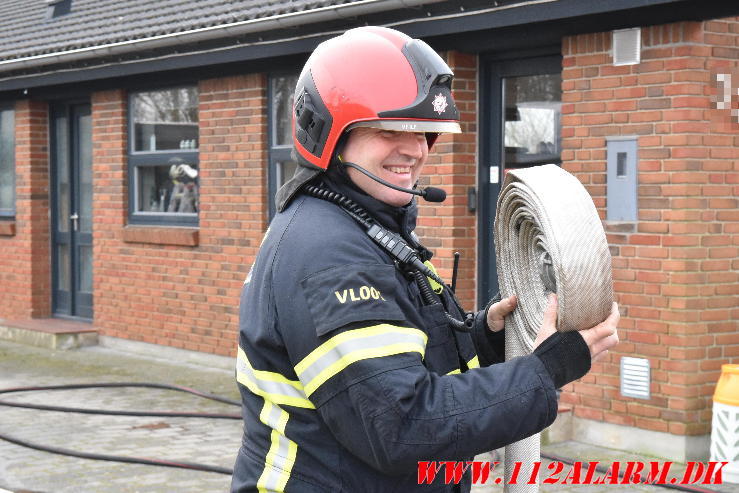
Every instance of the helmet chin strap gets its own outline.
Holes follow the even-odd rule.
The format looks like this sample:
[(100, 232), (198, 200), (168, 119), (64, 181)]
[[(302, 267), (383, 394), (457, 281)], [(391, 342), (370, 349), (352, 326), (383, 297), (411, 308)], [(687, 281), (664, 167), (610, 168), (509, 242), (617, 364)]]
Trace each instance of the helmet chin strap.
[(348, 161), (344, 161), (339, 158), (343, 164), (359, 171), (375, 181), (383, 185), (395, 190), (415, 195), (420, 196), (429, 202), (443, 202), (446, 198), (446, 192), (442, 189), (433, 187), (429, 187), (419, 190), (400, 187), (389, 182), (375, 175), (356, 164)]

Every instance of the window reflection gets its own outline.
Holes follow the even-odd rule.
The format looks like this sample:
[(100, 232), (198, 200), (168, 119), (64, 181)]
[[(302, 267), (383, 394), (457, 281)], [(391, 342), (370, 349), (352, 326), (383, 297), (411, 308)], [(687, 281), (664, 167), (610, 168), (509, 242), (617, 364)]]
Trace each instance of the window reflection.
[(0, 215), (12, 216), (15, 212), (15, 114), (13, 109), (0, 110)]
[(199, 117), (198, 113), (199, 97), (197, 85), (131, 93), (130, 97), (131, 117), (130, 125), (132, 146), (129, 157), (133, 211), (132, 221), (141, 224), (197, 224), (197, 214), (199, 210)]
[(167, 165), (139, 167), (139, 210), (145, 212), (168, 213), (197, 213), (199, 209), (199, 193), (197, 164), (187, 163), (180, 159), (174, 157)]
[(272, 102), (273, 140), (272, 144), (276, 146), (292, 145), (292, 120), (293, 95), (297, 81), (297, 75), (292, 76), (274, 77), (271, 80)]
[(561, 74), (541, 74), (532, 76), (510, 77), (504, 79), (504, 92), (505, 100), (504, 123), (505, 167), (510, 168), (530, 166), (551, 163), (560, 163), (561, 146), (560, 140), (561, 92)]
[(148, 152), (174, 150), (198, 149), (198, 93), (196, 87), (185, 87), (171, 89), (138, 93), (133, 96), (132, 103), (132, 109), (134, 120), (134, 152)]
[(268, 164), (269, 168), (269, 208), (270, 218), (274, 215), (276, 210), (275, 195), (281, 186), (292, 177), (297, 167), (297, 163), (293, 160), (292, 151), (292, 132), (293, 96), (298, 77), (298, 73), (281, 75), (271, 75), (270, 80), (269, 121), (270, 135)]

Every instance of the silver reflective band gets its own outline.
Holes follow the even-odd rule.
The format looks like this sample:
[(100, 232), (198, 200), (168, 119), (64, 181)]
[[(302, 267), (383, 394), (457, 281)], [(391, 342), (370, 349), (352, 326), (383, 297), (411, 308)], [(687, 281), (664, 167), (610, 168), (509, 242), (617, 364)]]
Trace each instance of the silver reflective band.
[(417, 351), (423, 359), (427, 338), (426, 334), (417, 329), (383, 324), (343, 332), (331, 338), (313, 351), (295, 366), (295, 370), (305, 389), (305, 394), (310, 395), (328, 379), (339, 373), (351, 364), (361, 360)]
[(361, 127), (395, 131), (421, 133), (462, 133), (461, 128), (458, 122), (453, 121), (417, 120), (402, 120), (382, 119), (384, 120), (363, 121), (352, 124), (347, 127), (347, 131)]
[(289, 380), (279, 373), (257, 370), (253, 369), (244, 351), (239, 346), (238, 350), (236, 370), (238, 382), (247, 387), (251, 392), (264, 398), (276, 404), (282, 404), (305, 408), (313, 409), (316, 407), (307, 399), (301, 382)]
[(285, 436), (285, 429), (290, 415), (277, 405), (266, 399), (259, 417), (260, 421), (272, 429), (270, 436), (270, 447), (265, 457), (264, 468), (257, 483), (257, 487), (260, 492), (283, 492), (289, 478), (297, 453), (297, 444)]

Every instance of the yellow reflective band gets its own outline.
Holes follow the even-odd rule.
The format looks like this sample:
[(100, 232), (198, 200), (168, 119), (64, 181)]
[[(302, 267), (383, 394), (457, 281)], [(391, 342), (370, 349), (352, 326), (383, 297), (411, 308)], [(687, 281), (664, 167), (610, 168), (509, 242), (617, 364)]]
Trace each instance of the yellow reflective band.
[[(444, 288), (443, 285), (441, 285), (436, 281), (430, 277), (427, 278), (433, 290), (437, 294), (441, 294)], [(423, 263), (432, 271), (432, 272), (438, 276), (438, 274), (434, 266), (429, 259)]]
[(238, 347), (236, 375), (238, 382), (246, 387), (253, 393), (276, 404), (282, 404), (311, 409), (315, 409), (314, 405), (306, 396), (300, 381), (292, 381), (278, 373), (259, 370), (254, 370), (242, 348)]
[(355, 351), (347, 355), (342, 357), (333, 364), (322, 371), (313, 379), (307, 383), (306, 388), (307, 395), (311, 395), (317, 388), (330, 378), (342, 371), (351, 364), (362, 360), (411, 352), (418, 352), (423, 354), (424, 348), (417, 345), (406, 343), (389, 345), (382, 348), (372, 348), (362, 351)]
[(283, 492), (291, 473), (297, 453), (297, 444), (285, 436), (285, 429), (290, 415), (277, 405), (266, 399), (260, 415), (260, 421), (271, 428), (270, 448), (265, 457), (265, 466), (256, 485), (260, 493), (272, 493)]
[[(479, 360), (477, 355), (467, 362), (467, 365), (468, 369), (479, 368)], [(460, 369), (456, 369), (447, 373), (446, 375), (458, 374), (462, 373)]]
[(304, 387), (305, 393), (309, 396), (326, 381), (333, 376), (339, 373), (351, 364), (361, 360), (417, 351), (424, 358), (427, 335), (418, 329), (395, 326), (388, 324), (381, 324), (374, 326), (352, 330), (341, 333), (331, 338), (313, 351), (297, 364), (295, 368), (297, 374)]

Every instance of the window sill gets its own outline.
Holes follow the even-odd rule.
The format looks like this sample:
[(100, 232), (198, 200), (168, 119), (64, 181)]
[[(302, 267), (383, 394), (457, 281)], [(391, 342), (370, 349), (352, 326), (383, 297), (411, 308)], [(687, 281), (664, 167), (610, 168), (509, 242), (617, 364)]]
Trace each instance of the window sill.
[(199, 242), (199, 229), (195, 228), (173, 227), (127, 226), (123, 230), (123, 241), (129, 243), (141, 243), (165, 245), (198, 246)]
[(14, 220), (8, 221), (4, 220), (0, 220), (0, 236), (15, 236), (16, 232), (16, 223)]

